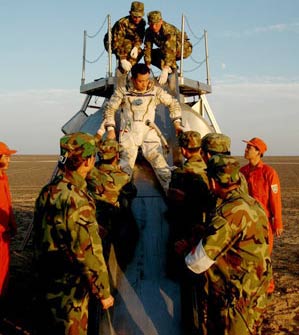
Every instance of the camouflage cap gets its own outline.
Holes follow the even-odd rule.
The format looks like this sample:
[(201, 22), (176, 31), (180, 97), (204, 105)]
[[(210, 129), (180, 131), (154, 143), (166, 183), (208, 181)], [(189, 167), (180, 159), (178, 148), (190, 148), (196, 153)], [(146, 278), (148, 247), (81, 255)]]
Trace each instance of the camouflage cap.
[(86, 133), (80, 132), (76, 132), (78, 133), (75, 133), (63, 136), (60, 140), (60, 144), (61, 156), (65, 156), (65, 157), (70, 153), (74, 153), (80, 155), (84, 158), (94, 155), (95, 155), (97, 150), (95, 138), (93, 135)]
[(147, 14), (148, 20), (148, 24), (154, 24), (160, 21), (161, 19), (162, 21), (162, 16), (160, 11), (152, 11)]
[(234, 184), (238, 182), (240, 178), (239, 173), (240, 166), (238, 161), (233, 157), (229, 155), (217, 154), (212, 156), (207, 163), (207, 171), (208, 177), (213, 178), (221, 184), (224, 185), (229, 185)]
[(180, 133), (178, 140), (179, 142), (179, 146), (188, 149), (195, 149), (200, 148), (201, 144), (201, 134), (195, 131), (187, 131), (185, 132)]
[(205, 152), (211, 151), (217, 153), (225, 153), (230, 152), (231, 140), (229, 137), (223, 134), (217, 133), (208, 133), (202, 138), (201, 145), (202, 150)]
[(142, 16), (143, 18), (144, 14), (144, 4), (141, 2), (135, 1), (131, 3), (131, 7), (130, 14), (137, 17)]
[(119, 151), (119, 143), (115, 140), (109, 139), (107, 139), (103, 141), (98, 143), (98, 153), (103, 160), (107, 160), (111, 159), (115, 157)]

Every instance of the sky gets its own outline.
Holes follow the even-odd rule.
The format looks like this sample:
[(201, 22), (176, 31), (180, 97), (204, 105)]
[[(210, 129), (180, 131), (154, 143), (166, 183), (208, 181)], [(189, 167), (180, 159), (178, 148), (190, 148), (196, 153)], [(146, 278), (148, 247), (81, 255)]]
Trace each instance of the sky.
[[(144, 1), (146, 14), (152, 10), (160, 10), (164, 20), (180, 28), (182, 15), (186, 18), (186, 32), (195, 46), (192, 55), (184, 64), (185, 76), (205, 83), (206, 73), (204, 66), (195, 69), (203, 58), (203, 45), (199, 41), (205, 29), (208, 34), (209, 61), (212, 91), (207, 98), (222, 132), (230, 136), (232, 140), (232, 155), (243, 155), (245, 146), (241, 140), (259, 136), (268, 144), (267, 155), (299, 155), (299, 0), (253, 0), (249, 1), (235, 0), (184, 0)], [(84, 29), (90, 37), (87, 42), (86, 83), (105, 76), (107, 71), (107, 55), (104, 51), (102, 40), (107, 28), (107, 15), (110, 14), (112, 23), (129, 13), (131, 1), (121, 0), (106, 1), (86, 0), (0, 0), (0, 20), (1, 42), (0, 67), (0, 139), (22, 154), (57, 154), (59, 150), (59, 139), (63, 135), (61, 128), (81, 107), (85, 97), (80, 92)]]

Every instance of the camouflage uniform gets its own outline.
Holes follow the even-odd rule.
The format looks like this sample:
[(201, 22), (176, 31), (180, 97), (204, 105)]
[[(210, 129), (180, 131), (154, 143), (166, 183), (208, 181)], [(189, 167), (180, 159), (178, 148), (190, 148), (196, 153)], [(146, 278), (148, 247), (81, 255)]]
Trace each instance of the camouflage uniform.
[[(165, 66), (168, 66), (173, 69), (177, 68), (176, 61), (181, 59), (181, 31), (174, 26), (164, 21), (163, 22), (162, 27), (158, 33), (153, 32), (150, 27), (146, 29), (145, 33), (144, 46), (144, 59), (147, 66), (152, 64), (161, 69)], [(190, 56), (192, 52), (192, 45), (190, 42), (186, 33), (184, 33), (184, 51), (183, 58), (186, 58)], [(153, 11), (148, 14), (148, 23), (154, 23), (159, 22), (162, 18), (160, 11)], [(152, 48), (155, 44), (158, 48)]]
[[(223, 134), (219, 133), (208, 133), (202, 138), (201, 149), (205, 152), (209, 152), (212, 154), (230, 154), (231, 140), (229, 137)], [(239, 191), (247, 194), (248, 192), (248, 187), (246, 179), (242, 173), (240, 171), (240, 184)]]
[[(112, 42), (111, 40), (112, 53), (115, 54), (118, 60), (126, 59), (133, 65), (139, 61), (143, 55), (143, 51), (141, 47), (142, 46), (145, 32), (145, 27), (146, 23), (144, 19), (143, 19), (136, 25), (132, 20), (131, 15), (143, 16), (144, 14), (144, 7), (143, 3), (135, 1), (136, 2), (132, 2), (131, 8), (130, 15), (120, 19), (113, 25), (112, 30)], [(138, 48), (138, 56), (136, 59), (131, 57), (130, 54), (131, 50), (135, 47)], [(107, 44), (107, 40), (108, 36), (105, 36), (105, 40), (104, 43)]]
[(228, 154), (230, 153), (231, 139), (227, 136), (223, 134), (219, 133), (207, 133), (202, 139), (201, 143), (201, 147), (204, 152), (211, 152), (216, 154), (217, 153)]
[[(109, 163), (102, 163), (100, 162), (89, 174), (87, 177), (88, 189), (92, 194), (95, 200), (104, 202), (112, 205), (119, 208), (118, 196), (119, 198), (120, 190), (129, 182), (130, 178), (129, 175), (122, 170), (119, 165), (113, 165)], [(119, 152), (119, 143), (115, 140), (107, 140), (98, 143), (99, 152), (100, 160), (104, 161), (109, 160), (115, 157)]]
[(155, 110), (158, 104), (163, 104), (169, 107), (171, 120), (174, 122), (181, 118), (181, 108), (179, 102), (164, 90), (160, 87), (156, 86), (153, 81), (150, 81), (147, 90), (143, 92), (136, 90), (132, 81), (129, 81), (127, 87), (118, 87), (106, 105), (104, 110), (106, 123), (105, 124), (106, 128), (110, 126), (115, 127), (115, 113), (122, 106), (120, 125), (120, 130), (119, 141), (122, 147), (120, 154), (120, 167), (132, 177), (133, 170), (139, 147), (141, 147), (143, 155), (152, 166), (159, 181), (165, 191), (167, 191), (171, 176), (171, 171), (164, 157), (161, 142), (156, 130), (146, 125), (146, 121), (154, 122), (155, 118)]
[(208, 295), (208, 313), (207, 334), (230, 335), (260, 334), (260, 329), (263, 315), (267, 305), (267, 290), (272, 274), (272, 270), (267, 237), (267, 219), (264, 212), (259, 204), (247, 194), (236, 191), (237, 184), (240, 180), (239, 173), (239, 164), (235, 158), (225, 155), (214, 155), (207, 164), (207, 172), (209, 177), (213, 178), (227, 191), (222, 203), (217, 209), (217, 213), (208, 228), (205, 235), (196, 248), (186, 256), (185, 260), (188, 267), (195, 273), (201, 273), (205, 272), (207, 280), (206, 291)]
[[(42, 189), (36, 201), (34, 220), (34, 243), (37, 269), (39, 276), (39, 284), (41, 288), (41, 294), (45, 298), (52, 315), (53, 327), (51, 323), (43, 324), (43, 334), (74, 334), (87, 335), (89, 293), (93, 294), (99, 299), (104, 299), (110, 296), (109, 278), (102, 252), (102, 243), (98, 231), (98, 225), (95, 215), (95, 204), (88, 192), (85, 179), (76, 171), (67, 170)], [(62, 161), (69, 159), (75, 154), (84, 158), (95, 155), (96, 149), (94, 137), (90, 135), (81, 133), (76, 133), (62, 138), (60, 142), (61, 147)]]
[[(102, 232), (104, 255), (106, 260), (108, 260), (110, 251), (111, 242), (114, 243), (115, 252), (122, 249), (123, 253), (122, 257), (120, 261), (121, 265), (131, 259), (134, 249), (133, 240), (136, 238), (137, 231), (132, 218), (130, 206), (132, 199), (136, 196), (137, 192), (136, 188), (130, 181), (130, 176), (122, 170), (118, 163), (114, 164), (107, 161), (116, 157), (119, 152), (119, 143), (115, 140), (106, 140), (98, 144), (100, 160), (99, 164), (93, 169), (87, 177), (88, 188), (96, 202), (96, 213), (97, 219), (103, 229)], [(119, 241), (119, 236), (123, 234), (123, 229), (127, 230), (126, 235), (130, 234), (125, 241)], [(129, 241), (132, 241), (132, 245), (128, 245)], [(126, 248), (121, 248), (125, 244)], [(130, 218), (130, 222), (126, 221)]]
[[(168, 270), (172, 271), (179, 279), (180, 287), (182, 322), (188, 333), (192, 333), (200, 334), (200, 324), (203, 319), (202, 306), (203, 298), (202, 289), (203, 283), (202, 276), (195, 275), (186, 269), (182, 254), (176, 255), (173, 250), (176, 242), (187, 241), (189, 246), (188, 251), (197, 244), (201, 237), (204, 227), (210, 199), (211, 199), (207, 175), (205, 170), (206, 166), (199, 152), (201, 141), (201, 137), (199, 133), (195, 131), (187, 131), (179, 135), (179, 146), (189, 150), (194, 150), (191, 157), (186, 160), (182, 168), (178, 168), (173, 171), (169, 191), (170, 200), (169, 205), (170, 228)], [(175, 192), (177, 189), (184, 192), (184, 198), (179, 202)], [(170, 195), (174, 192), (173, 196)]]
[[(206, 172), (206, 165), (198, 151), (193, 153), (191, 157), (186, 160), (182, 168), (178, 168), (173, 171), (171, 181), (169, 188), (178, 189), (184, 192), (185, 196), (183, 202), (175, 204), (176, 211), (181, 212), (181, 216), (188, 218), (181, 223), (182, 234), (179, 234), (178, 238), (185, 238), (189, 239), (193, 228), (195, 225), (205, 223), (205, 215), (207, 211), (209, 195), (209, 184)], [(188, 149), (199, 150), (201, 143), (201, 137), (199, 133), (195, 131), (188, 131), (183, 133), (179, 137), (179, 146)], [(183, 207), (183, 210), (179, 209), (180, 205)]]

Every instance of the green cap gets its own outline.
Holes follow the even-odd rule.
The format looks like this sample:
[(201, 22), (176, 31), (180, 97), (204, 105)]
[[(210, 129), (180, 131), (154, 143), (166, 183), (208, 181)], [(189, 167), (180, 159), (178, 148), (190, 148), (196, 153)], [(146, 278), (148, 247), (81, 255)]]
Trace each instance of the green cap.
[(185, 132), (180, 133), (178, 140), (179, 142), (179, 146), (188, 149), (195, 149), (200, 148), (201, 144), (201, 134), (195, 131), (187, 131)]
[(68, 156), (69, 153), (75, 153), (76, 155), (80, 155), (84, 158), (94, 155), (95, 155), (97, 150), (95, 138), (93, 135), (86, 133), (81, 132), (77, 132), (77, 133), (70, 134), (63, 136), (60, 140), (60, 144), (61, 156)]
[(224, 185), (229, 185), (234, 184), (238, 182), (240, 178), (239, 173), (240, 166), (238, 161), (233, 157), (229, 155), (217, 154), (212, 156), (207, 163), (207, 171), (208, 177), (213, 178), (221, 184)]
[(162, 19), (162, 16), (160, 11), (152, 11), (147, 14), (148, 20), (148, 24), (154, 24), (158, 22)]
[(216, 153), (223, 153), (230, 152), (231, 140), (229, 137), (223, 134), (217, 133), (207, 133), (202, 139), (201, 143), (201, 147), (204, 152), (212, 151)]
[(137, 17), (144, 16), (144, 4), (141, 2), (135, 1), (131, 3), (131, 7), (130, 14)]
[(119, 144), (116, 140), (108, 139), (98, 143), (98, 152), (100, 156), (103, 160), (107, 160), (111, 159), (115, 157), (119, 151)]

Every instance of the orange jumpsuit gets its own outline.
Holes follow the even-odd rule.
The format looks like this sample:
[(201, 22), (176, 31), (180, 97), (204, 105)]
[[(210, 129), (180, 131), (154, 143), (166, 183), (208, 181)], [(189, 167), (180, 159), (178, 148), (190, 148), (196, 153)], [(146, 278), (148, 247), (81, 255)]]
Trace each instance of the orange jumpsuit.
[(256, 199), (261, 203), (265, 211), (268, 218), (269, 224), (269, 238), (270, 252), (272, 252), (273, 246), (273, 231), (283, 228), (282, 217), (281, 191), (279, 178), (277, 172), (273, 168), (261, 161), (252, 170), (249, 164), (244, 166), (240, 169), (247, 181), (249, 194)]
[(7, 175), (3, 172), (0, 176), (0, 265), (0, 296), (2, 295), (5, 289), (7, 283), (7, 279), (9, 270), (10, 258), (10, 236), (16, 232), (16, 224), (12, 209), (11, 201), (11, 197), (9, 187)]
[[(282, 214), (281, 191), (279, 178), (277, 172), (273, 168), (261, 161), (253, 168), (248, 164), (242, 167), (240, 170), (246, 178), (248, 185), (248, 191), (250, 195), (260, 202), (264, 209), (268, 218), (269, 244), (270, 251), (270, 255), (272, 254), (274, 238), (274, 232), (278, 229), (283, 229)], [(274, 288), (274, 283), (272, 280), (268, 291), (269, 293), (273, 292)]]

